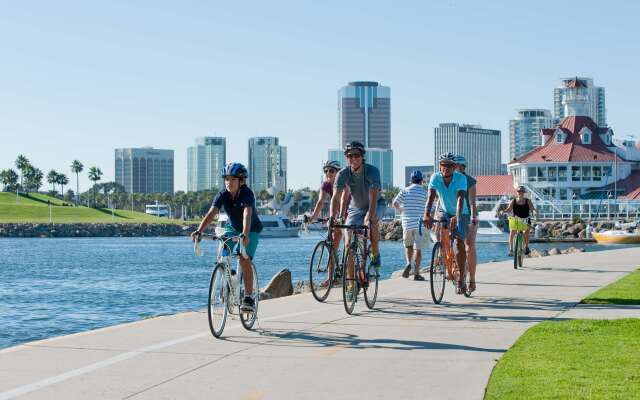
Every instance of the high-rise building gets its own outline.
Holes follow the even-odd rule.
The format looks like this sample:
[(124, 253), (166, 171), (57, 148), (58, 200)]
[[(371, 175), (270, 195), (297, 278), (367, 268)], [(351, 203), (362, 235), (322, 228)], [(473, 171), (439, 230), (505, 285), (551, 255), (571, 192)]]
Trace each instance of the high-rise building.
[[(350, 141), (359, 141), (366, 147), (366, 161), (380, 169), (382, 186), (385, 190), (393, 187), (393, 153), (391, 149), (390, 104), (390, 88), (371, 81), (355, 81), (339, 89), (338, 94), (339, 134), (339, 145), (341, 149)], [(343, 150), (329, 149), (329, 159), (340, 161), (342, 165), (346, 165)]]
[[(365, 162), (375, 166), (380, 172), (382, 190), (388, 190), (393, 187), (393, 152), (389, 149), (384, 149), (366, 148)], [(328, 160), (338, 161), (342, 167), (346, 166), (347, 164), (346, 158), (342, 149), (330, 149), (328, 152)]]
[(128, 193), (174, 193), (174, 150), (167, 150), (155, 149), (151, 147), (143, 148), (127, 148), (115, 149), (115, 181), (123, 186)]
[(439, 154), (450, 152), (459, 155), (463, 155), (467, 161), (467, 172), (471, 175), (499, 175), (501, 170), (501, 132), (498, 130), (484, 129), (479, 125), (475, 125), (452, 123), (442, 123), (434, 129), (435, 143), (435, 156), (436, 164)]
[(427, 166), (405, 166), (405, 186), (409, 186), (411, 182), (410, 178), (412, 173), (417, 170), (422, 173), (426, 183), (428, 183), (432, 174), (434, 173), (434, 165), (429, 165)]
[(584, 92), (586, 97), (586, 107), (587, 111), (585, 116), (589, 116), (599, 127), (607, 127), (606, 117), (605, 96), (605, 91), (604, 87), (594, 86), (592, 78), (580, 77), (561, 78), (561, 86), (554, 88), (554, 116), (558, 122), (566, 117), (564, 104), (567, 91), (571, 85), (578, 85), (584, 88)]
[(545, 109), (518, 109), (516, 118), (509, 121), (510, 159), (517, 158), (542, 144), (540, 133), (541, 129), (550, 128), (555, 125), (550, 111)]
[(367, 147), (385, 149), (391, 149), (390, 104), (390, 87), (378, 85), (378, 82), (360, 81), (352, 82), (338, 90), (339, 129), (340, 147), (351, 141), (359, 141)]
[(200, 191), (208, 189), (216, 188), (220, 191), (224, 186), (224, 180), (222, 177), (222, 172), (226, 163), (226, 139), (222, 137), (201, 137), (195, 139), (195, 145), (188, 147), (187, 154), (187, 191)]
[(286, 192), (287, 188), (287, 162), (286, 147), (279, 145), (279, 139), (276, 137), (255, 137), (249, 139), (248, 159), (249, 179), (250, 186), (256, 195), (263, 190), (271, 190), (275, 193), (281, 191)]

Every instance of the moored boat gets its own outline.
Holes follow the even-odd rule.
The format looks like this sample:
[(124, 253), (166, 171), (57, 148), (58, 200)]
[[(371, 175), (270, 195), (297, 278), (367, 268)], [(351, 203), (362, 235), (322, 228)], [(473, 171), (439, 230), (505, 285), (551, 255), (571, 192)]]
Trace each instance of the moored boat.
[(622, 230), (606, 230), (608, 231), (596, 232), (592, 233), (593, 238), (600, 244), (640, 244), (640, 231), (630, 232)]

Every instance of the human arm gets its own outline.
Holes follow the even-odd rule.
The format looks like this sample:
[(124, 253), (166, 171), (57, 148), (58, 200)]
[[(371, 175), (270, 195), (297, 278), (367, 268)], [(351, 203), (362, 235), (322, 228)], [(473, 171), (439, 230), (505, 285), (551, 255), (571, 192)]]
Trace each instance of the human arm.
[(471, 220), (474, 225), (477, 224), (477, 213), (476, 192), (476, 186), (474, 185), (469, 189), (468, 196), (470, 208), (471, 218)]
[(463, 190), (459, 190), (457, 193), (456, 214), (455, 216), (451, 218), (451, 224), (452, 226), (457, 224), (457, 221), (460, 221), (463, 214), (464, 209), (465, 193), (467, 193)]
[(320, 190), (318, 200), (314, 208), (310, 217), (309, 216), (309, 221), (311, 221), (315, 220), (320, 213), (322, 209), (324, 203), (329, 196), (329, 194), (323, 190)]
[(507, 208), (506, 209), (499, 212), (500, 215), (508, 213), (512, 211), (515, 200), (511, 200)]
[(209, 210), (199, 225), (196, 231), (191, 234), (191, 238), (194, 242), (199, 239), (202, 233), (211, 223), (219, 213), (219, 208), (215, 206), (211, 206)]
[(537, 216), (538, 212), (538, 211), (535, 207), (530, 199), (527, 199), (528, 204), (529, 202), (529, 207)]
[(433, 218), (432, 217), (431, 212), (435, 198), (437, 197), (436, 190), (432, 188), (429, 188), (428, 191), (427, 201), (426, 204), (423, 217), (423, 223), (424, 221), (426, 227), (430, 229), (431, 229), (432, 223)]
[(331, 220), (335, 220), (338, 215), (341, 210), (341, 200), (344, 190), (342, 189), (334, 189), (334, 192), (331, 199), (330, 208), (330, 218)]
[(244, 246), (247, 246), (249, 243), (249, 234), (251, 227), (251, 222), (253, 210), (253, 207), (249, 206), (246, 206), (243, 211), (243, 232), (242, 230), (243, 242)]
[(365, 218), (365, 224), (369, 223), (376, 224), (378, 220), (377, 211), (377, 204), (379, 193), (379, 189), (373, 188), (369, 188), (369, 209)]
[(392, 206), (399, 212), (403, 212), (404, 211), (403, 207), (404, 203), (404, 200), (403, 191), (400, 191), (393, 200), (392, 202)]

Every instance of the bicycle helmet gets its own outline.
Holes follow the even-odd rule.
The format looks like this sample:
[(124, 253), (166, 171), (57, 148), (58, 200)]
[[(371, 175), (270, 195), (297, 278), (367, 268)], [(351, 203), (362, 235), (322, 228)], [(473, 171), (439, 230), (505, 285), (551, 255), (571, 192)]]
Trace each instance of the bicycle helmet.
[(417, 183), (417, 184), (421, 183), (424, 179), (422, 172), (418, 170), (416, 170), (412, 172), (410, 176), (410, 179), (412, 183)]
[(354, 141), (347, 143), (347, 144), (344, 148), (344, 154), (346, 155), (349, 151), (354, 150), (359, 150), (363, 156), (365, 153), (365, 148), (363, 144), (359, 142), (355, 141)]
[(449, 152), (448, 153), (444, 153), (439, 156), (438, 158), (438, 162), (440, 163), (451, 164), (455, 164), (456, 162), (456, 157), (453, 153)]
[(326, 161), (323, 165), (323, 171), (329, 168), (333, 169), (337, 171), (340, 170), (340, 163), (337, 161), (329, 160), (331, 161)]
[(455, 160), (456, 164), (460, 165), (464, 165), (466, 167), (467, 164), (466, 159), (463, 155), (457, 155)]
[(248, 172), (246, 168), (243, 164), (239, 163), (232, 162), (227, 164), (224, 169), (222, 174), (223, 178), (227, 176), (231, 176), (243, 179), (246, 179), (248, 176)]

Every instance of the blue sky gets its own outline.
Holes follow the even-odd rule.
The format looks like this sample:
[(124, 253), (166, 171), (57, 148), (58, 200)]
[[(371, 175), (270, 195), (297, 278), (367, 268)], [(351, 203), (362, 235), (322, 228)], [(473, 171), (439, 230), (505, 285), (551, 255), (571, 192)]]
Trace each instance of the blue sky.
[(508, 122), (518, 108), (553, 108), (552, 92), (560, 77), (576, 75), (593, 77), (596, 84), (606, 88), (607, 118), (617, 137), (640, 133), (636, 119), (640, 82), (637, 77), (640, 3), (624, 1), (537, 1), (422, 1), (418, 2), (336, 1), (207, 2), (203, 1), (0, 1), (0, 169), (11, 167), (17, 154), (23, 153), (45, 172), (52, 168), (66, 172), (73, 158), (102, 168), (108, 181), (114, 178), (113, 148), (151, 146), (176, 150), (175, 189), (186, 189), (186, 149), (198, 135), (227, 136), (228, 158), (246, 162), (249, 136), (279, 136), (288, 149), (289, 184), (293, 187), (318, 186), (320, 164), (327, 156), (327, 148), (337, 146), (337, 89), (351, 80), (375, 80), (392, 88), (392, 144), (395, 154), (395, 183), (402, 183), (403, 165), (433, 162), (433, 128), (442, 121), (475, 123), (502, 131), (503, 161), (507, 158)]

